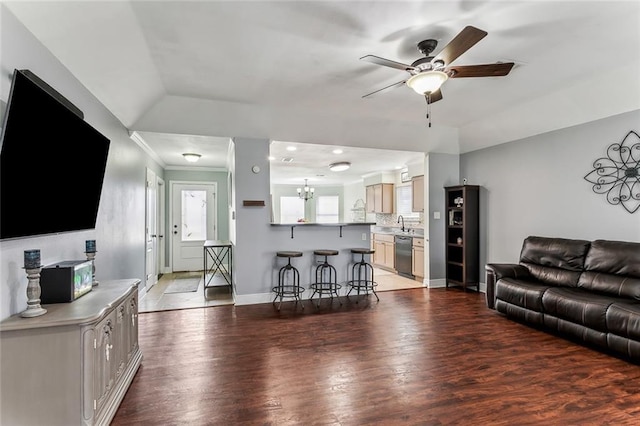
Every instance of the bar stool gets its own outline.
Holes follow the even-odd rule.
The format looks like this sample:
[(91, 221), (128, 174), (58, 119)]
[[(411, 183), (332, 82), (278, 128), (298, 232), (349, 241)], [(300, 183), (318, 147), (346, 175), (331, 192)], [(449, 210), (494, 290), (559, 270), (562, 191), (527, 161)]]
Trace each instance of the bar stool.
[[(339, 250), (323, 249), (319, 249), (312, 252), (318, 256), (324, 256), (324, 262), (316, 267), (315, 276), (315, 282), (311, 283), (309, 287), (313, 290), (310, 300), (312, 301), (314, 295), (318, 293), (317, 308), (319, 308), (322, 296), (322, 294), (329, 294), (332, 302), (333, 300), (333, 296), (339, 297), (338, 291), (341, 287), (341, 285), (337, 283), (337, 273), (335, 267), (328, 263), (328, 256), (334, 256), (339, 254)], [(342, 305), (341, 300), (339, 305)]]
[[(303, 253), (298, 251), (279, 251), (275, 254), (279, 257), (288, 259), (288, 263), (279, 269), (278, 285), (272, 288), (272, 290), (276, 294), (272, 303), (275, 304), (275, 301), (279, 298), (278, 312), (280, 309), (283, 298), (295, 298), (296, 302), (300, 301), (303, 310), (304, 309), (304, 305), (299, 295), (306, 290), (300, 286), (300, 277), (298, 269), (291, 264), (291, 258), (298, 257), (302, 257)], [(288, 276), (292, 276), (290, 280), (286, 280)]]
[(366, 254), (371, 255), (375, 253), (375, 249), (365, 248), (354, 248), (350, 250), (352, 254), (361, 254), (361, 259), (353, 264), (351, 271), (351, 279), (347, 282), (350, 287), (346, 297), (348, 297), (352, 290), (356, 289), (359, 297), (361, 290), (368, 295), (370, 290), (376, 297), (379, 302), (379, 298), (375, 290), (377, 284), (374, 280), (374, 273), (373, 266), (369, 263), (365, 261), (364, 255)]

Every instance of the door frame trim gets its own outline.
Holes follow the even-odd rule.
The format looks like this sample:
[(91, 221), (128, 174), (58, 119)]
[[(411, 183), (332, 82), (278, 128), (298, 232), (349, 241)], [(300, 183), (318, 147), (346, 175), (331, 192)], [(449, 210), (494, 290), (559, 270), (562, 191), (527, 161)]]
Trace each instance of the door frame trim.
[[(158, 258), (159, 248), (157, 235), (159, 234), (158, 211), (158, 195), (159, 189), (158, 182), (159, 178), (156, 172), (147, 166), (145, 169), (145, 256), (144, 291), (147, 292), (157, 283), (159, 272)], [(149, 271), (147, 248), (148, 250), (149, 238), (156, 238), (151, 243), (153, 250), (153, 271)], [(150, 207), (149, 202), (150, 187), (152, 186), (155, 191), (155, 198), (153, 201), (154, 205)], [(149, 216), (153, 212), (154, 220), (154, 229), (150, 229)], [(149, 286), (149, 276), (154, 274), (155, 278), (153, 285)], [(150, 237), (150, 235), (156, 235), (156, 237)]]
[[(167, 268), (169, 271), (173, 271), (173, 253), (174, 235), (172, 231), (171, 224), (174, 223), (173, 216), (173, 207), (174, 185), (212, 185), (215, 189), (215, 195), (216, 209), (218, 202), (218, 182), (214, 181), (195, 181), (173, 180), (169, 180), (169, 202), (167, 203), (169, 212), (169, 219), (166, 223), (165, 235), (169, 234), (169, 249), (171, 254), (168, 260)], [(216, 228), (216, 235), (218, 232), (218, 211), (215, 212)]]

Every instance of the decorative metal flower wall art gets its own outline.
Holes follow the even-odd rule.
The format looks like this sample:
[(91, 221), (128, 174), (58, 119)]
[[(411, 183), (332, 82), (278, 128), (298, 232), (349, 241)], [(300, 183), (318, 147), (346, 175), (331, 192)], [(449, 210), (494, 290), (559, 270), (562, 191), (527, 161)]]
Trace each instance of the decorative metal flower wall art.
[(606, 157), (599, 158), (593, 162), (594, 169), (583, 178), (593, 184), (592, 189), (596, 194), (605, 194), (607, 202), (613, 205), (621, 204), (630, 214), (639, 210), (640, 206), (640, 137), (635, 131), (629, 131), (621, 143), (610, 145), (607, 149)]

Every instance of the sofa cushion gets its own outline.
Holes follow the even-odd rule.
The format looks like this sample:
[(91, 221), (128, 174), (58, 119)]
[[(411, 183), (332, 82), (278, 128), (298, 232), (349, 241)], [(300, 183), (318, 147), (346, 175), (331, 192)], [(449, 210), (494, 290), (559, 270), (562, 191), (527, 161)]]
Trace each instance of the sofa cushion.
[(595, 272), (583, 272), (579, 278), (578, 287), (586, 290), (603, 293), (633, 299), (640, 300), (640, 279), (627, 276), (610, 274)]
[(576, 287), (580, 274), (583, 269), (585, 257), (590, 245), (590, 241), (530, 236), (525, 239), (520, 256), (520, 263), (527, 267), (535, 279), (551, 285), (558, 286)]
[(579, 279), (578, 286), (585, 289), (640, 300), (640, 243), (596, 240), (592, 243), (585, 259), (585, 271)]
[(542, 312), (542, 295), (550, 286), (542, 283), (513, 278), (502, 278), (496, 282), (496, 299), (502, 300), (511, 304), (532, 310)]
[(632, 277), (640, 279), (640, 243), (613, 241), (597, 240), (592, 242), (586, 257), (584, 270)]
[(617, 335), (635, 340), (640, 341), (640, 304), (628, 303), (613, 303), (606, 312), (606, 322), (609, 332)]
[(559, 318), (603, 332), (607, 332), (606, 315), (607, 309), (615, 302), (624, 303), (626, 299), (616, 297), (597, 293), (578, 288), (565, 288), (551, 287), (542, 295), (542, 303), (545, 314), (549, 314)]

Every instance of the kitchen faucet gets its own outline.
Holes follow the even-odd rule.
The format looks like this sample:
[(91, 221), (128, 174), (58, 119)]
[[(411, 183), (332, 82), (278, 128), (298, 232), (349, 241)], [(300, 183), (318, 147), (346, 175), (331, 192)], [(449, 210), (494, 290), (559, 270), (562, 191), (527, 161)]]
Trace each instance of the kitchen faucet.
[(401, 215), (400, 216), (399, 214), (397, 223), (401, 223), (402, 220), (402, 225), (401, 230), (402, 232), (406, 232), (405, 231), (404, 217)]

